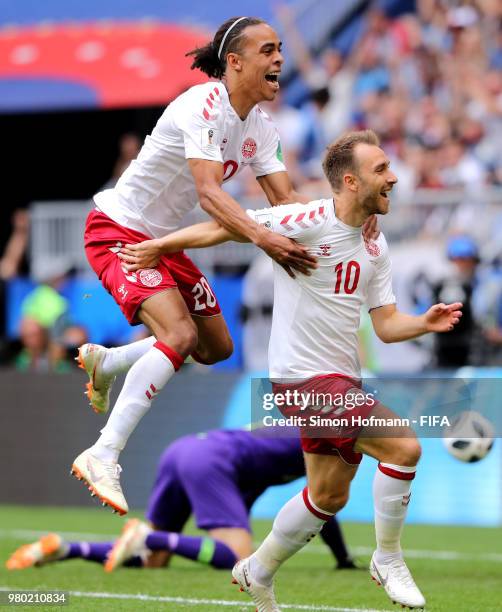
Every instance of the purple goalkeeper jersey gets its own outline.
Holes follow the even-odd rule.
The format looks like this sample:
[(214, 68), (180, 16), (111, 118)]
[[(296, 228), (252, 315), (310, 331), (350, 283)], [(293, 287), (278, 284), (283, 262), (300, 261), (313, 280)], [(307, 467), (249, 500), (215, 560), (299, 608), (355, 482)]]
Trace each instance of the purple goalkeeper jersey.
[(155, 485), (150, 500), (147, 512), (148, 519), (158, 528), (169, 531), (180, 531), (193, 511), (198, 528), (211, 529), (222, 527), (238, 527), (249, 529), (249, 510), (256, 499), (270, 486), (289, 482), (304, 475), (305, 470), (299, 435), (293, 430), (287, 433), (292, 437), (284, 437), (284, 428), (279, 431), (268, 428), (252, 432), (240, 430), (216, 430), (202, 434), (186, 436), (176, 441), (166, 449), (160, 461)]

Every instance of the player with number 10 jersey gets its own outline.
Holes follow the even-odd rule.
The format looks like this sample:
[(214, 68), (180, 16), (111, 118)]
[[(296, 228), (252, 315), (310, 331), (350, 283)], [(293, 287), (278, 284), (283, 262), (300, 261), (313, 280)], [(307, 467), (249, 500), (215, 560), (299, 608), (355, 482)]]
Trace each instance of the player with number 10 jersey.
[(364, 240), (361, 227), (350, 227), (336, 217), (334, 199), (321, 199), (305, 205), (293, 204), (255, 211), (247, 211), (250, 216), (273, 231), (292, 238), (308, 247), (309, 251), (318, 258), (318, 268), (310, 275), (299, 275), (293, 280), (282, 268), (274, 263), (274, 299), (273, 320), (269, 349), (269, 375), (272, 380), (303, 379), (335, 373), (358, 379), (361, 373), (357, 349), (361, 307), (366, 304), (368, 310), (395, 303), (392, 287), (391, 266), (387, 243), (382, 232), (376, 240)]

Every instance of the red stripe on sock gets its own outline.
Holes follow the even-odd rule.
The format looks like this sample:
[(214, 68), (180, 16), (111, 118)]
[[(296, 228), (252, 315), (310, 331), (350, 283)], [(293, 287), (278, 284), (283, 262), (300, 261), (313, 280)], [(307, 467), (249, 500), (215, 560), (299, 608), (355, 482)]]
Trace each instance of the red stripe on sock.
[(416, 472), (403, 472), (384, 466), (379, 463), (378, 468), (381, 472), (390, 477), (401, 480), (412, 480), (415, 478)]
[(312, 514), (318, 518), (326, 521), (331, 519), (333, 515), (326, 514), (319, 511), (313, 507), (309, 499), (308, 494), (308, 487), (305, 487), (302, 493), (304, 502), (307, 508)]
[(161, 351), (171, 362), (176, 372), (180, 368), (184, 361), (184, 359), (181, 355), (171, 348), (162, 342), (158, 341), (154, 343), (154, 347)]
[(152, 397), (149, 391), (147, 391), (149, 390), (145, 391), (145, 393), (148, 399), (151, 400), (152, 398)]

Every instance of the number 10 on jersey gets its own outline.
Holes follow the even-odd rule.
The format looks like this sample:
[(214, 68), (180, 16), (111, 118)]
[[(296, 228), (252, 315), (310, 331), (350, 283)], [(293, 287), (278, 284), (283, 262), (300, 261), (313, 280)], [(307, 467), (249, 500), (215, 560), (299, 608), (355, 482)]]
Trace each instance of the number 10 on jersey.
[(336, 294), (344, 293), (347, 294), (352, 294), (357, 288), (360, 276), (360, 266), (358, 262), (353, 259), (346, 263), (342, 262), (338, 263), (335, 267), (336, 281), (334, 292)]

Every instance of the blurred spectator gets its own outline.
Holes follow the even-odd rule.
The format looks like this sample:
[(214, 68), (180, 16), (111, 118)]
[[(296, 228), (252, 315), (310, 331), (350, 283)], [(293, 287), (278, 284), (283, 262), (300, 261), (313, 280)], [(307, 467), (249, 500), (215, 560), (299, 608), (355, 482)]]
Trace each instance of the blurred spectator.
[(481, 340), (480, 329), (475, 319), (473, 309), (473, 296), (479, 282), (478, 265), (480, 261), (478, 247), (475, 241), (468, 235), (459, 235), (451, 237), (447, 244), (447, 256), (451, 264), (445, 275), (435, 279), (429, 277), (428, 272), (422, 272), (414, 281), (414, 299), (419, 311), (423, 312), (434, 303), (448, 303), (459, 302), (463, 303), (462, 316), (458, 325), (449, 334), (435, 334), (433, 367), (442, 368), (457, 368), (468, 365), (478, 365)]
[(340, 51), (333, 47), (329, 47), (322, 52), (319, 61), (314, 58), (298, 31), (296, 27), (293, 14), (290, 7), (286, 5), (280, 5), (277, 10), (277, 15), (283, 27), (288, 49), (292, 54), (294, 63), (310, 93), (310, 101), (321, 92), (325, 100), (321, 105), (321, 121), (324, 132), (324, 140), (328, 143), (335, 139), (348, 128), (351, 123), (353, 108), (353, 90), (355, 74), (355, 67), (349, 62), (345, 62)]
[(12, 215), (11, 219), (12, 227), (12, 231), (7, 240), (5, 248), (0, 258), (0, 355), (9, 350), (6, 344), (6, 313), (7, 285), (8, 281), (18, 275), (27, 268), (26, 254), (29, 237), (29, 214), (27, 210), (17, 209)]
[(300, 161), (303, 173), (309, 179), (319, 180), (322, 176), (322, 168), (319, 162), (323, 155), (328, 144), (325, 131), (323, 125), (323, 116), (329, 102), (329, 91), (327, 86), (319, 89), (312, 91), (308, 102), (303, 105), (301, 109), (303, 121), (306, 129), (306, 136), (305, 145), (300, 156)]
[(272, 261), (267, 255), (260, 253), (253, 261), (243, 281), (241, 319), (243, 326), (243, 360), (245, 369), (251, 371), (268, 370), (268, 348), (272, 319), (272, 311), (274, 295), (274, 286)]
[(69, 270), (64, 263), (55, 261), (49, 278), (26, 296), (21, 305), (22, 318), (20, 325), (20, 339), (22, 347), (14, 361), (15, 366), (22, 370), (66, 372), (72, 367), (76, 349), (87, 340), (87, 333), (85, 329), (73, 323), (69, 314), (67, 300), (60, 294), (59, 290), (64, 284), (68, 277)]
[(450, 188), (462, 188), (470, 192), (478, 193), (485, 182), (486, 177), (486, 173), (481, 164), (474, 156), (470, 154), (464, 145), (457, 139), (450, 139), (441, 149), (439, 157), (441, 165), (439, 175), (443, 186)]
[(288, 169), (288, 173), (295, 187), (300, 185), (306, 180), (304, 175), (300, 166), (300, 157), (306, 145), (307, 133), (307, 127), (303, 119), (302, 113), (297, 109), (285, 103), (282, 94), (279, 92), (273, 102), (260, 105), (271, 117), (277, 127), (280, 136), (283, 155), (285, 164)]
[(486, 270), (480, 281), (473, 300), (473, 307), (475, 315), (481, 327), (484, 339), (483, 348), (483, 365), (492, 366), (502, 366), (502, 254), (499, 253), (491, 264)]
[(135, 133), (124, 133), (119, 140), (119, 153), (113, 169), (112, 175), (103, 187), (103, 189), (113, 187), (119, 178), (130, 164), (132, 160), (136, 159), (143, 143)]
[(23, 260), (26, 254), (29, 237), (29, 227), (30, 223), (28, 210), (18, 209), (13, 212), (11, 220), (12, 224), (12, 232), (7, 242), (3, 253), (0, 259), (0, 279), (4, 280), (8, 280), (16, 276), (21, 272), (23, 265)]
[(20, 340), (22, 347), (20, 351), (15, 358), (14, 365), (19, 371), (26, 371), (49, 372), (49, 364), (48, 349), (49, 345), (48, 330), (38, 321), (29, 317), (24, 317), (21, 321), (19, 330), (20, 334)]

